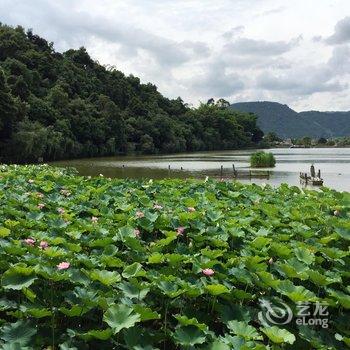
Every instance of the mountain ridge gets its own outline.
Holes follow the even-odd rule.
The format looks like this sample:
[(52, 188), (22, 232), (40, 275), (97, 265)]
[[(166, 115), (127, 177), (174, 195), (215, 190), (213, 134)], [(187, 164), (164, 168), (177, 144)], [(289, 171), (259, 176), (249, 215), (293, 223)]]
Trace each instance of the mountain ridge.
[(252, 101), (250, 102), (240, 102), (231, 104), (229, 108), (237, 111), (253, 113), (258, 117), (258, 125), (265, 133), (274, 132), (281, 137), (286, 138), (302, 137), (306, 136), (315, 137), (327, 137), (325, 138), (348, 136), (350, 135), (350, 111), (318, 111), (314, 110), (297, 112), (287, 105), (272, 101)]

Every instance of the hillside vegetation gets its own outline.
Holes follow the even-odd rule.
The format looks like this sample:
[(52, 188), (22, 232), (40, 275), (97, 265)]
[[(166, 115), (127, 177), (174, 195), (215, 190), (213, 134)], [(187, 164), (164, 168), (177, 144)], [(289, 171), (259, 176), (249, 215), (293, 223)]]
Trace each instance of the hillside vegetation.
[[(248, 350), (313, 349), (344, 350), (350, 346), (350, 275), (349, 271), (350, 253), (349, 194), (329, 190), (309, 191), (285, 185), (275, 188), (229, 182), (186, 180), (139, 181), (81, 177), (64, 170), (47, 166), (1, 166), (0, 171), (0, 272), (1, 276), (0, 322), (0, 349), (127, 349), (138, 350), (165, 349)], [(309, 307), (306, 312), (318, 311), (322, 302), (328, 305), (327, 313), (315, 314), (327, 325), (297, 324), (297, 316), (306, 303)], [(276, 307), (268, 317), (268, 304)]]
[(125, 75), (114, 68), (107, 68), (92, 59), (84, 48), (59, 53), (55, 51), (52, 44), (30, 31), (26, 32), (20, 27), (14, 28), (0, 24), (0, 158), (17, 162), (26, 161), (35, 161), (41, 157), (45, 160), (51, 160), (63, 158), (100, 156), (129, 152), (152, 153), (241, 148), (256, 145), (261, 139), (263, 134), (256, 124), (256, 118), (247, 114), (234, 112), (215, 106), (201, 106), (197, 109), (191, 109), (179, 98), (171, 100), (162, 96), (152, 84), (141, 84), (139, 78)]
[(230, 106), (232, 110), (255, 114), (258, 118), (257, 124), (265, 133), (274, 132), (279, 136), (285, 138), (297, 138), (306, 136), (315, 138), (326, 137), (324, 138), (350, 136), (350, 112), (326, 112), (310, 111), (298, 113), (287, 106), (274, 102), (263, 101), (261, 102), (249, 102), (235, 103)]

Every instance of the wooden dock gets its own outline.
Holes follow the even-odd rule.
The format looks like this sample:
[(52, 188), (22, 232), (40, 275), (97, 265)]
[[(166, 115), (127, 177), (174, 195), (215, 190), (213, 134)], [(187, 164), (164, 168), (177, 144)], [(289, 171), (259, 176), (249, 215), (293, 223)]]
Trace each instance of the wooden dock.
[(236, 169), (232, 163), (232, 170), (226, 169), (225, 170), (223, 166), (221, 166), (220, 171), (220, 178), (223, 179), (227, 179), (231, 178), (238, 179), (249, 179), (256, 178), (269, 179), (270, 177), (270, 171), (259, 170), (243, 169)]
[(300, 176), (300, 181), (302, 184), (309, 185), (318, 186), (322, 186), (324, 181), (323, 180), (322, 178), (318, 177), (314, 177), (310, 176), (306, 173), (302, 173), (301, 171)]

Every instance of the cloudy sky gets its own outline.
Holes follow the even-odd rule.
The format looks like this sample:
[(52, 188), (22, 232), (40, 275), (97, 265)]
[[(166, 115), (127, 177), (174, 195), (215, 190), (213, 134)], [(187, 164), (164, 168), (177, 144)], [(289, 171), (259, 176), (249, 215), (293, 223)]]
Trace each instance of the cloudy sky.
[(127, 74), (139, 76), (143, 82), (152, 82), (168, 97), (180, 97), (194, 105), (211, 97), (223, 97), (232, 102), (259, 100), (270, 100), (288, 104), (297, 110), (315, 109), (320, 110), (350, 110), (350, 0), (344, 0), (119, 0), (0, 0), (0, 22), (12, 25), (21, 25), (55, 43), (56, 50), (60, 51), (85, 46), (93, 58), (106, 65), (111, 65)]

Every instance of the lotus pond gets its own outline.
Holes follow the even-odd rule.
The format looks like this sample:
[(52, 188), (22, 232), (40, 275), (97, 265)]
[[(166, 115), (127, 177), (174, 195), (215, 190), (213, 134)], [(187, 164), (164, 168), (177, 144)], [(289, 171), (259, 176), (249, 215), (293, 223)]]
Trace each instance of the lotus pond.
[[(0, 262), (1, 284), (0, 307), (0, 348), (9, 350), (20, 349), (206, 349), (217, 350), (240, 349), (344, 349), (350, 346), (350, 193), (326, 189), (319, 191), (303, 190), (285, 185), (275, 188), (229, 182), (190, 180), (123, 180), (100, 177), (90, 178), (77, 176), (74, 171), (46, 166), (13, 166), (0, 166)], [(306, 306), (313, 312), (322, 305), (324, 312), (317, 315), (327, 320), (327, 327), (297, 322), (300, 308)]]

